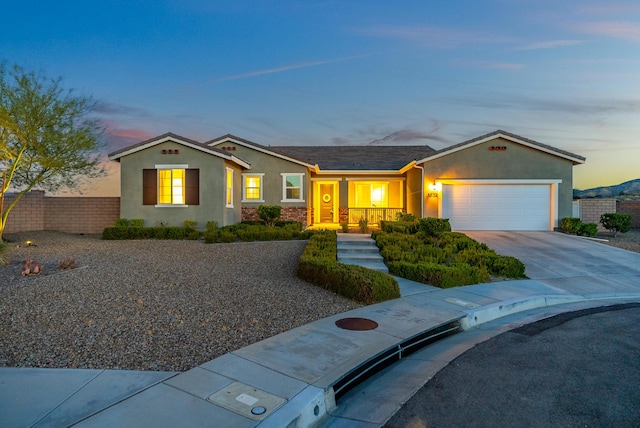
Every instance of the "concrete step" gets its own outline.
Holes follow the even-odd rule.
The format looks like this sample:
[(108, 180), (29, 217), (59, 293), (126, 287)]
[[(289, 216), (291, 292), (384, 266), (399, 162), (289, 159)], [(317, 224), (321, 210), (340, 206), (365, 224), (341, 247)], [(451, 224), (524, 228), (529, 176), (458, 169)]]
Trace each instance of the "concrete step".
[(377, 246), (364, 246), (360, 245), (356, 246), (350, 245), (338, 245), (337, 249), (338, 253), (343, 252), (352, 252), (356, 253), (363, 252), (372, 252), (379, 253), (379, 250)]
[(344, 264), (354, 265), (364, 267), (368, 269), (387, 273), (389, 272), (387, 266), (383, 262), (365, 261), (358, 261), (344, 260), (346, 261), (339, 261)]
[(347, 260), (352, 260), (375, 261), (379, 261), (383, 262), (383, 258), (377, 253), (348, 253), (350, 254), (344, 253), (338, 253), (338, 261)]

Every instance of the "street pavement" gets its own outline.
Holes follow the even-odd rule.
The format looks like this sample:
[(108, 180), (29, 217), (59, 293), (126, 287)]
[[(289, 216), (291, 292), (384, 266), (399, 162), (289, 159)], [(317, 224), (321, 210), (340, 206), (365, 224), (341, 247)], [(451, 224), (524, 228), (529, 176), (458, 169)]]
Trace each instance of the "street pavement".
[(478, 345), (457, 358), (444, 368), (404, 405), (385, 426), (389, 428), (466, 427), (640, 427), (640, 302), (566, 313), (514, 329)]

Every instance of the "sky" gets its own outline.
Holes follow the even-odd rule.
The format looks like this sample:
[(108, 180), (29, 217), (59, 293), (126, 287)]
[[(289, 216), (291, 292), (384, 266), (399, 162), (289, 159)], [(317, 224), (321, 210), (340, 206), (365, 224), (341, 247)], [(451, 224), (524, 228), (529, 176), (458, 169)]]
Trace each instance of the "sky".
[[(170, 131), (201, 143), (228, 133), (264, 145), (366, 145), (371, 144), (428, 145), (437, 150), (500, 129), (586, 157), (587, 163), (574, 167), (574, 188), (581, 189), (609, 185), (640, 178), (640, 3), (636, 0), (456, 0), (380, 1), (285, 0), (261, 1), (135, 0), (119, 1), (67, 0), (59, 2), (41, 1), (5, 2), (0, 30), (0, 61), (61, 78), (63, 86), (99, 102), (96, 113), (106, 129), (104, 154)], [(119, 163), (106, 161), (110, 175), (83, 191), (86, 196), (119, 196)]]

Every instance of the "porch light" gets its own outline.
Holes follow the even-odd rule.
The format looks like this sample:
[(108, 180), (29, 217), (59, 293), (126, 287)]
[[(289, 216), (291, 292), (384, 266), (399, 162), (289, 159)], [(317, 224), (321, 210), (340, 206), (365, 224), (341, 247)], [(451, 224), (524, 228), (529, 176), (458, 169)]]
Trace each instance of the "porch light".
[(440, 182), (432, 182), (434, 183), (429, 183), (428, 186), (429, 191), (434, 192), (440, 192), (442, 189), (442, 183)]

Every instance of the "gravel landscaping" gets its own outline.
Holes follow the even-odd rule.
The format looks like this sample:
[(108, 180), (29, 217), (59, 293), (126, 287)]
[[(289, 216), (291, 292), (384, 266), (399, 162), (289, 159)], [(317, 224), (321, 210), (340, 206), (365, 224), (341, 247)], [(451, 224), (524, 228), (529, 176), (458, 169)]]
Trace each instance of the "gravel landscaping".
[[(297, 263), (307, 241), (283, 241), (227, 244), (205, 244), (201, 241), (104, 241), (97, 237), (48, 232), (9, 234), (11, 263), (0, 268), (0, 366), (15, 367), (86, 368), (184, 371), (226, 353), (301, 325), (358, 307), (357, 303), (297, 279), (296, 273)], [(607, 233), (599, 234), (600, 242), (640, 253), (640, 231), (635, 230), (614, 237)], [(41, 276), (25, 277), (21, 275), (22, 261), (32, 259), (45, 265)], [(79, 267), (69, 270), (59, 270), (57, 265), (66, 258), (74, 259)], [(27, 247), (24, 242), (31, 239), (35, 245)]]
[(640, 230), (635, 229), (625, 233), (619, 233), (614, 237), (612, 233), (606, 232), (600, 233), (598, 236), (599, 239), (603, 239), (605, 244), (632, 251), (636, 252), (640, 252)]
[[(358, 307), (357, 303), (299, 280), (296, 275), (297, 263), (307, 241), (283, 241), (227, 244), (205, 244), (201, 241), (104, 241), (97, 237), (48, 232), (9, 234), (11, 263), (0, 267), (0, 366), (18, 367), (85, 368), (184, 371), (221, 355), (315, 320)], [(44, 273), (36, 277), (21, 276), (22, 260), (28, 259), (44, 264)], [(79, 268), (60, 271), (56, 266), (66, 258), (74, 258)], [(32, 240), (35, 246), (24, 246), (26, 239)]]

